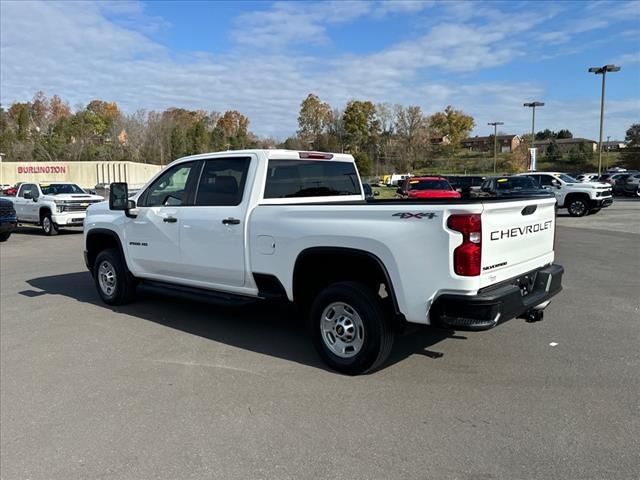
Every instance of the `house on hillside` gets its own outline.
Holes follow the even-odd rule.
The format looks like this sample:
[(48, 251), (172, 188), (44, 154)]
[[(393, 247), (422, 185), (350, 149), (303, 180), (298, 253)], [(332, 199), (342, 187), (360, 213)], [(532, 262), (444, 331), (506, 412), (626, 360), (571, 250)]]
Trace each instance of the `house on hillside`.
[[(477, 136), (468, 138), (461, 141), (462, 147), (470, 151), (475, 152), (492, 151), (494, 147), (494, 140), (493, 135), (489, 136)], [(518, 135), (496, 135), (498, 151), (504, 153), (511, 153), (519, 146), (521, 139)]]
[[(555, 142), (561, 153), (569, 153), (571, 150), (576, 149), (583, 143), (588, 151), (596, 152), (598, 144), (596, 141), (584, 138), (571, 138), (569, 139), (554, 139)], [(534, 141), (534, 147), (538, 149), (538, 154), (544, 154), (552, 140), (550, 139), (546, 139), (544, 140), (538, 140)]]
[(448, 145), (451, 143), (448, 135), (443, 135), (445, 136), (433, 136), (429, 138), (431, 145), (440, 146), (444, 145)]

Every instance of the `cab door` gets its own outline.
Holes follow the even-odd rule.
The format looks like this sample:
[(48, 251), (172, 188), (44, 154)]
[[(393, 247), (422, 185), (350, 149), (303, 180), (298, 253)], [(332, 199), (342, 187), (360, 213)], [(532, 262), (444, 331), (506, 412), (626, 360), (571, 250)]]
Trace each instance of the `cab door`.
[(180, 236), (183, 212), (186, 207), (193, 204), (194, 190), (203, 164), (200, 160), (181, 163), (170, 167), (152, 183), (138, 199), (136, 218), (127, 218), (124, 226), (126, 249), (130, 268), (135, 275), (168, 280), (181, 278), (184, 271), (182, 267)]
[(182, 267), (192, 280), (205, 283), (212, 288), (241, 287), (245, 284), (245, 222), (250, 190), (246, 185), (251, 185), (257, 161), (252, 155), (240, 155), (206, 160), (199, 182), (193, 206), (182, 209), (181, 238)]

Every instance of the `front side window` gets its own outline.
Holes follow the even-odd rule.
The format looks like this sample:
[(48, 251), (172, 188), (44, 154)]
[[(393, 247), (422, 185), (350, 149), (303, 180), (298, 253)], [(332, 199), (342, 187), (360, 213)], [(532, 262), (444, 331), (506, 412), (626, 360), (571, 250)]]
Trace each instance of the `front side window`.
[(240, 204), (242, 200), (248, 169), (250, 164), (250, 157), (243, 157), (241, 158), (234, 158), (207, 160), (201, 175), (196, 196), (195, 206), (236, 206)]
[(264, 199), (283, 198), (311, 197), (360, 195), (361, 191), (354, 163), (348, 162), (332, 161), (288, 160), (269, 160)]
[(24, 198), (25, 194), (29, 193), (33, 196), (37, 196), (37, 190), (35, 185), (31, 184), (24, 184), (20, 186), (20, 191), (18, 196)]
[(189, 195), (190, 187), (194, 182), (194, 178), (199, 174), (198, 162), (189, 162), (177, 165), (167, 170), (151, 184), (143, 195), (138, 205), (145, 207), (162, 206), (181, 206), (188, 205), (190, 201)]
[(540, 178), (540, 182), (542, 186), (552, 186), (552, 181), (556, 179), (553, 176), (549, 175), (541, 175)]

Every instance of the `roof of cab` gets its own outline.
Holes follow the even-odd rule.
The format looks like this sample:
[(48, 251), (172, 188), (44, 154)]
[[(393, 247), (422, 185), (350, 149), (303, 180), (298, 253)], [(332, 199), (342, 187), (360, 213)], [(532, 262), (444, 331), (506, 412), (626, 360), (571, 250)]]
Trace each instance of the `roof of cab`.
[(341, 161), (354, 162), (353, 156), (349, 154), (328, 152), (304, 151), (280, 149), (247, 149), (243, 150), (231, 150), (205, 153), (179, 158), (180, 161), (187, 160), (203, 159), (228, 155), (236, 156), (246, 154), (255, 154), (259, 156), (263, 156), (268, 159), (289, 160), (316, 160), (312, 158), (301, 158), (300, 154), (332, 155), (332, 159), (325, 159), (328, 161)]

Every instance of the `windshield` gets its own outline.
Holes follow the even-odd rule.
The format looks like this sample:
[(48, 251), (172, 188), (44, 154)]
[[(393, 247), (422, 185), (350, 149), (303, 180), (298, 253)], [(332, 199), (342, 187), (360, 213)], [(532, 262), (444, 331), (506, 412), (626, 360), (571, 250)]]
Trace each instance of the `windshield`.
[(578, 183), (578, 181), (572, 177), (568, 176), (570, 175), (562, 174), (563, 173), (555, 175), (558, 178), (567, 183)]
[(82, 194), (87, 193), (75, 184), (40, 184), (40, 187), (44, 195), (72, 194)]
[(521, 176), (516, 177), (500, 178), (496, 180), (497, 190), (509, 190), (532, 189), (536, 189), (538, 188), (535, 181), (531, 177)]
[(451, 190), (451, 187), (447, 180), (441, 179), (426, 179), (424, 180), (411, 180), (409, 183), (409, 190)]

